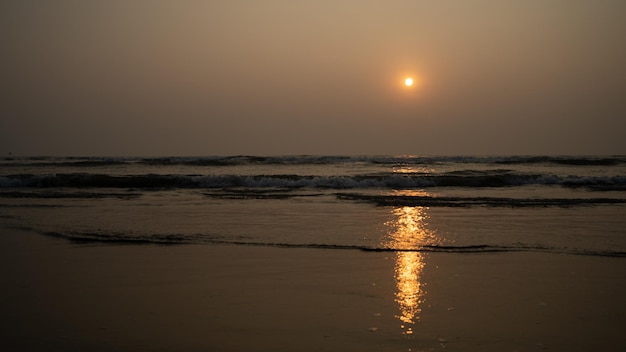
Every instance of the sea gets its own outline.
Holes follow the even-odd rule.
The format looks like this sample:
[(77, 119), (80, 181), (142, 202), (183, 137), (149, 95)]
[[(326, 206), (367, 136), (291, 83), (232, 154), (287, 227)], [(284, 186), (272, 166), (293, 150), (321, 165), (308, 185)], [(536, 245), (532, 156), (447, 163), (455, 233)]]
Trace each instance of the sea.
[(23, 229), (86, 244), (172, 245), (181, 244), (256, 246), (368, 251), (473, 253), (512, 252), (544, 252), (571, 255), (626, 257), (626, 156), (323, 156), (301, 155), (292, 156), (126, 157), (26, 157), (8, 156), (0, 159), (0, 224), (5, 227)]

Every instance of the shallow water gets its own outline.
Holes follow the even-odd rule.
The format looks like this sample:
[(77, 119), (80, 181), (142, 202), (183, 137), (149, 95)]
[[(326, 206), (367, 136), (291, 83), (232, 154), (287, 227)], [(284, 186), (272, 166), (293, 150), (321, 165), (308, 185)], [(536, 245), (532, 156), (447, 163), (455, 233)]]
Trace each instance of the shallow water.
[(74, 240), (125, 243), (223, 243), (340, 249), (462, 252), (531, 251), (626, 257), (626, 157), (347, 157), (332, 156), (175, 158), (4, 158), (0, 164), (0, 218), (5, 224)]

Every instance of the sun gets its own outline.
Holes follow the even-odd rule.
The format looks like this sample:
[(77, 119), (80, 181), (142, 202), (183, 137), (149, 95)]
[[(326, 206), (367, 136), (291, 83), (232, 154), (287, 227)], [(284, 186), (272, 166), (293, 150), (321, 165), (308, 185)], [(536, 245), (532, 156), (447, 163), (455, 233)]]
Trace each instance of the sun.
[(414, 80), (413, 79), (409, 77), (410, 78), (406, 78), (404, 81), (405, 86), (410, 87), (414, 84)]

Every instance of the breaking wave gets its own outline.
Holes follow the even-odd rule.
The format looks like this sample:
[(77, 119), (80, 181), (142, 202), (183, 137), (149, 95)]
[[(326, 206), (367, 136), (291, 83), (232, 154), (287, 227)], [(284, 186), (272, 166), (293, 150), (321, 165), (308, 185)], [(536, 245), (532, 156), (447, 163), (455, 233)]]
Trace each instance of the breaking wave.
[(122, 176), (82, 173), (36, 175), (33, 174), (11, 175), (0, 177), (0, 188), (23, 187), (45, 188), (56, 187), (129, 188), (147, 189), (156, 188), (231, 188), (235, 187), (264, 188), (274, 187), (336, 189), (378, 188), (401, 189), (439, 187), (502, 187), (532, 185), (554, 185), (572, 188), (583, 187), (592, 190), (626, 190), (626, 176), (588, 176), (570, 175), (566, 176), (529, 173), (517, 173), (503, 170), (484, 172), (461, 172), (457, 171), (440, 174), (404, 174), (392, 173), (384, 174), (345, 176), (289, 175), (158, 175), (154, 174)]
[(502, 207), (548, 207), (555, 206), (566, 207), (587, 205), (608, 204), (621, 204), (626, 203), (626, 199), (618, 198), (519, 198), (497, 197), (452, 197), (412, 196), (388, 195), (372, 195), (352, 193), (338, 193), (337, 198), (344, 200), (363, 201), (373, 203), (380, 206), (412, 206), (435, 207), (460, 207), (479, 206)]

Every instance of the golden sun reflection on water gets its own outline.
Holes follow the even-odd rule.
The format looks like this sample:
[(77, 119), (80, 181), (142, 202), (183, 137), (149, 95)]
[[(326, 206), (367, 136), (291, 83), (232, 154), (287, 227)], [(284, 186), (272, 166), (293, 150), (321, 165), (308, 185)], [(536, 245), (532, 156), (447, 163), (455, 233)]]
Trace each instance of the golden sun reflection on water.
[(433, 244), (435, 237), (432, 232), (427, 229), (426, 223), (427, 215), (424, 207), (400, 207), (393, 210), (394, 219), (386, 224), (390, 229), (387, 246), (399, 250), (396, 254), (395, 275), (397, 291), (395, 295), (395, 300), (399, 306), (400, 313), (397, 317), (402, 323), (403, 333), (409, 335), (413, 333), (413, 325), (420, 319), (421, 307), (424, 301), (425, 285), (422, 281), (422, 274), (424, 266), (424, 254), (413, 250), (417, 249), (426, 244)]

